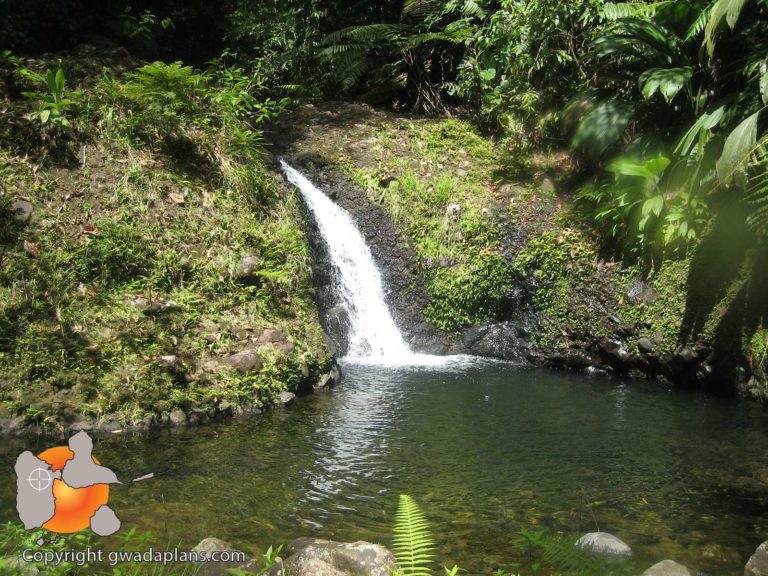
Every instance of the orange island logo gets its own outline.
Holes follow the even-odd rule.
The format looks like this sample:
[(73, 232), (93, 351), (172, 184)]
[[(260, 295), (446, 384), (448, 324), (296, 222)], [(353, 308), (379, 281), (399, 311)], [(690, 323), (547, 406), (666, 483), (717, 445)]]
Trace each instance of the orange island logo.
[(89, 527), (98, 535), (107, 536), (117, 532), (122, 524), (108, 504), (109, 484), (121, 484), (114, 472), (101, 464), (92, 454), (93, 442), (87, 432), (81, 431), (70, 438), (67, 446), (60, 446), (48, 449), (36, 456), (29, 451), (23, 452), (18, 458), (15, 465), (17, 480), (17, 508), (20, 518), (26, 529), (43, 528), (58, 533), (71, 533), (81, 531)]

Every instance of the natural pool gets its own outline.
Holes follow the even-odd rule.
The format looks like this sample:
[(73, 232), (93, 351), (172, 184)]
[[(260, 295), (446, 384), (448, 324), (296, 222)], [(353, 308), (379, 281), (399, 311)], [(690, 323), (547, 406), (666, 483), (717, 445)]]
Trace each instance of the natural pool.
[[(512, 541), (521, 529), (541, 528), (571, 534), (599, 529), (616, 534), (634, 548), (646, 565), (668, 557), (715, 575), (740, 574), (753, 549), (768, 536), (768, 414), (754, 405), (645, 382), (520, 368), (502, 364), (479, 363), (445, 369), (346, 365), (343, 384), (333, 391), (301, 400), (294, 406), (249, 420), (140, 437), (96, 438), (95, 454), (125, 481), (153, 471), (155, 479), (112, 489), (110, 504), (127, 526), (155, 532), (159, 543), (191, 545), (212, 534), (255, 553), (303, 534), (342, 540), (364, 539), (388, 544), (398, 493), (409, 493), (423, 506), (439, 544), (440, 562), (486, 573), (515, 559)], [(51, 445), (48, 440), (3, 441), (0, 457), (6, 473), (0, 488), (1, 521), (16, 520), (13, 464), (20, 449), (40, 451)]]

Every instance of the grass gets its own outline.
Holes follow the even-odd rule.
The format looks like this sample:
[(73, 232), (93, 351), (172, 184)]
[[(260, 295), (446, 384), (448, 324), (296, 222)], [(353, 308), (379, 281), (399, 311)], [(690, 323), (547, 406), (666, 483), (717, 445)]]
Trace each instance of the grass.
[[(155, 92), (143, 90), (136, 76), (98, 81), (82, 94), (87, 105), (72, 120), (74, 128), (67, 143), (78, 162), (59, 156), (60, 149), (35, 148), (34, 156), (18, 147), (18, 142), (0, 139), (1, 180), (0, 302), (0, 417), (25, 416), (29, 421), (56, 429), (79, 417), (111, 417), (130, 424), (152, 417), (163, 419), (176, 408), (214, 414), (267, 404), (282, 390), (295, 390), (303, 380), (317, 378), (329, 361), (314, 306), (307, 245), (296, 199), (262, 166), (258, 130), (238, 120), (232, 112), (207, 104), (200, 74), (193, 74), (193, 95), (174, 108), (178, 117), (170, 118), (153, 101)], [(221, 365), (209, 371), (203, 365), (239, 351), (260, 346), (265, 368), (246, 375)], [(294, 344), (294, 350), (278, 354), (272, 345), (254, 342), (265, 328), (277, 329)], [(8, 208), (20, 196), (35, 205), (31, 222), (18, 224)], [(256, 256), (261, 260), (255, 275), (246, 281), (236, 275), (237, 262), (244, 256)], [(176, 355), (181, 362), (173, 369), (163, 368), (157, 360), (162, 355)], [(161, 128), (152, 132), (153, 114), (163, 114)], [(154, 64), (154, 74), (164, 74), (163, 65)], [(182, 74), (180, 91), (187, 88)], [(13, 104), (23, 110), (24, 101)]]

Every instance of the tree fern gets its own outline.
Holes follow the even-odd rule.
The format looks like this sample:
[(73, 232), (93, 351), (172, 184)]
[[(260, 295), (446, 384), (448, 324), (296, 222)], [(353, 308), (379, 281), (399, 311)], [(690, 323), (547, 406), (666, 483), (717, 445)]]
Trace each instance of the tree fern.
[(434, 558), (433, 553), (435, 546), (431, 536), (427, 522), (417, 503), (408, 495), (402, 494), (400, 498), (398, 509), (395, 520), (393, 543), (393, 552), (399, 564), (402, 576), (432, 576), (431, 566)]

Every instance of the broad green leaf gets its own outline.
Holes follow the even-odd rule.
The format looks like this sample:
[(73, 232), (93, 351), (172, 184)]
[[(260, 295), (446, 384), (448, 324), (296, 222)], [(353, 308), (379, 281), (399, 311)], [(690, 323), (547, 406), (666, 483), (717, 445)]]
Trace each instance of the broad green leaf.
[(702, 131), (709, 131), (719, 124), (725, 112), (725, 104), (709, 112), (702, 113), (696, 121), (691, 126), (677, 145), (674, 151), (677, 155), (685, 156), (689, 154), (693, 145), (700, 137)]
[(489, 68), (480, 71), (479, 75), (482, 80), (487, 82), (493, 80), (496, 76), (496, 68)]
[(693, 72), (692, 66), (669, 68), (653, 68), (645, 71), (639, 78), (639, 84), (642, 92), (645, 98), (650, 99), (658, 90), (667, 102), (671, 102), (676, 95), (686, 84), (691, 79)]
[(709, 20), (705, 29), (705, 42), (709, 56), (712, 56), (714, 49), (717, 36), (723, 28), (725, 23), (733, 30), (738, 20), (740, 14), (747, 0), (718, 0), (713, 7)]
[(763, 104), (768, 105), (768, 61), (764, 61), (760, 66), (760, 80), (759, 82), (761, 95)]
[(739, 166), (747, 159), (756, 142), (757, 136), (757, 123), (759, 112), (756, 112), (740, 123), (729, 135), (724, 144), (722, 153), (716, 164), (717, 173), (719, 178), (727, 185), (731, 182), (735, 172)]
[(614, 173), (629, 176), (635, 176), (644, 178), (655, 181), (661, 176), (670, 162), (669, 158), (659, 155), (643, 162), (639, 162), (625, 157), (619, 157), (615, 159), (607, 166), (607, 170)]
[(40, 112), (39, 116), (40, 120), (43, 124), (47, 123), (49, 119), (51, 114), (51, 110), (49, 109), (45, 109)]
[(664, 198), (660, 193), (647, 199), (643, 204), (642, 209), (643, 216), (652, 213), (656, 216), (659, 216), (664, 206)]
[(581, 119), (572, 140), (572, 147), (581, 150), (594, 157), (598, 157), (616, 143), (622, 136), (632, 116), (633, 110), (632, 106), (625, 102), (617, 100), (609, 100), (600, 102)]

